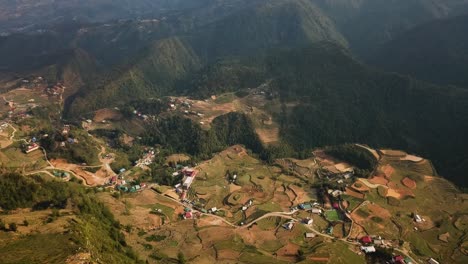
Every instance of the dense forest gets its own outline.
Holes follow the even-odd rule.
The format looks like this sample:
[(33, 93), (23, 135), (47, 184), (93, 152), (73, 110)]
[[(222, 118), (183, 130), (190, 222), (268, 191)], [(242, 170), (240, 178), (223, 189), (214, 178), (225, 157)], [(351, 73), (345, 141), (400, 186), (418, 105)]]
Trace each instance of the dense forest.
[(211, 157), (212, 154), (234, 144), (242, 144), (256, 153), (261, 153), (263, 148), (250, 120), (244, 114), (236, 113), (230, 113), (213, 119), (212, 128), (208, 130), (204, 130), (190, 119), (178, 116), (171, 116), (166, 118), (162, 118), (148, 125), (148, 127), (142, 139), (142, 143), (149, 145), (160, 145), (172, 152), (184, 152), (202, 159)]
[(353, 165), (357, 168), (356, 174), (364, 177), (368, 176), (375, 170), (378, 163), (377, 159), (368, 151), (363, 148), (357, 146), (353, 144), (346, 144), (342, 145), (339, 145), (327, 147), (324, 152), (331, 156), (344, 161), (348, 162)]

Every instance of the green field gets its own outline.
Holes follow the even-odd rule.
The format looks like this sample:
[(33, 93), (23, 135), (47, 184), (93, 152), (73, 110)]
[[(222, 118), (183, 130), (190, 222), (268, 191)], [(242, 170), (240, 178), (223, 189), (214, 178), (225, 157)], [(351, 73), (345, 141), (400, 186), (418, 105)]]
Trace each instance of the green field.
[(330, 211), (325, 211), (324, 214), (327, 220), (331, 221), (331, 222), (335, 221), (339, 221), (341, 220), (337, 211), (335, 210), (328, 210)]

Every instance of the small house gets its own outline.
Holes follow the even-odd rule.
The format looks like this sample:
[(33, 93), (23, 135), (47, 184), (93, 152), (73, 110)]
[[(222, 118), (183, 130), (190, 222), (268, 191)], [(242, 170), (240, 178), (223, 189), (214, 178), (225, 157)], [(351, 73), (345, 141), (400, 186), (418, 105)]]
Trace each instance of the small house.
[(302, 203), (304, 204), (299, 204), (299, 208), (303, 210), (308, 210), (312, 209), (312, 208), (311, 204), (307, 203)]
[(314, 233), (306, 233), (305, 236), (307, 238), (312, 238), (316, 237), (316, 234)]
[(403, 256), (399, 255), (393, 257), (391, 262), (397, 264), (405, 264), (405, 261)]
[(302, 220), (303, 223), (307, 225), (312, 225), (313, 223), (313, 219), (307, 218), (306, 218)]
[(25, 152), (28, 153), (32, 152), (38, 149), (39, 149), (39, 145), (37, 143), (33, 143), (29, 145), (26, 148)]
[(293, 226), (294, 228), (294, 224), (291, 220), (290, 222), (284, 224), (283, 227), (284, 228), (287, 230), (292, 230)]
[(310, 211), (314, 214), (322, 214), (322, 210), (317, 208), (314, 208)]
[(431, 257), (428, 261), (429, 264), (439, 264), (439, 262), (432, 258)]
[(379, 245), (384, 246), (385, 245), (385, 241), (382, 239), (376, 239), (372, 242), (376, 245)]
[(373, 242), (372, 238), (369, 236), (365, 236), (361, 238), (361, 242), (364, 244), (369, 244)]
[(376, 250), (374, 246), (362, 246), (361, 249), (363, 251), (367, 254), (367, 253), (371, 253), (376, 252)]
[(415, 222), (419, 223), (423, 222), (423, 219), (419, 216), (421, 215), (415, 214), (414, 217)]
[(188, 211), (189, 212), (185, 212), (184, 215), (184, 219), (192, 219), (193, 215), (192, 216), (192, 212)]

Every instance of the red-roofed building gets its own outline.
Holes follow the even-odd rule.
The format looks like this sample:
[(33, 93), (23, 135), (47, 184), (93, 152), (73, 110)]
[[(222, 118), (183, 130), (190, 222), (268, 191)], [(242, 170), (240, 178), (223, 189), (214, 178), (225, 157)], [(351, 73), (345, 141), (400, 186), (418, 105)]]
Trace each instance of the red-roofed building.
[(398, 255), (394, 257), (393, 256), (392, 262), (398, 264), (404, 264), (406, 263), (403, 256), (399, 255)]
[(184, 173), (186, 176), (191, 177), (195, 177), (197, 173), (195, 170), (187, 169), (189, 170), (185, 170)]
[(187, 219), (192, 219), (192, 215), (193, 217), (192, 212), (187, 212), (184, 214), (184, 218)]
[(365, 236), (361, 238), (361, 242), (364, 244), (368, 244), (372, 243), (372, 238), (369, 236)]

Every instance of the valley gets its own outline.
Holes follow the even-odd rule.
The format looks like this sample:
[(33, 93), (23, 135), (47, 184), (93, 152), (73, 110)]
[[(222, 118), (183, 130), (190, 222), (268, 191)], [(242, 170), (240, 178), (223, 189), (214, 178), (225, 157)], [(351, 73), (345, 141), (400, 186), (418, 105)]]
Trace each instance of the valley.
[[(161, 113), (154, 115), (137, 108), (129, 115), (118, 108), (97, 110), (90, 119), (61, 126), (58, 133), (65, 137), (65, 145), (58, 148), (72, 148), (78, 144), (89, 144), (94, 153), (88, 163), (76, 163), (75, 159), (52, 158), (45, 149), (23, 154), (21, 144), (31, 144), (33, 138), (45, 138), (38, 128), (28, 127), (23, 124), (24, 120), (41, 118), (35, 115), (16, 114), (16, 109), (31, 108), (29, 100), (23, 102), (17, 98), (32, 98), (36, 104), (32, 109), (62, 104), (61, 100), (47, 97), (31, 88), (20, 88), (9, 91), (4, 96), (17, 106), (5, 120), (4, 136), (6, 144), (2, 146), (2, 165), (20, 169), (28, 177), (40, 176), (50, 180), (75, 181), (95, 190), (97, 199), (110, 209), (122, 227), (127, 242), (141, 258), (153, 263), (183, 258), (193, 263), (232, 263), (238, 261), (245, 263), (281, 263), (319, 261), (334, 263), (363, 262), (367, 258), (362, 249), (394, 252), (393, 257), (402, 255), (415, 263), (423, 263), (430, 257), (456, 260), (463, 264), (465, 226), (456, 223), (462, 223), (467, 206), (464, 196), (453, 185), (437, 175), (431, 162), (423, 158), (400, 151), (374, 148), (358, 144), (353, 147), (363, 152), (377, 164), (367, 179), (354, 174), (360, 169), (348, 161), (340, 160), (328, 154), (327, 149), (315, 149), (307, 159), (279, 158), (267, 164), (241, 145), (231, 146), (194, 165), (195, 177), (186, 188), (181, 185), (185, 180), (178, 176), (182, 167), (193, 162), (190, 156), (165, 154), (164, 148), (145, 148), (135, 166), (118, 167), (119, 159), (126, 156), (130, 146), (135, 147), (151, 120), (171, 116), (181, 116), (200, 126), (201, 131), (210, 131), (215, 118), (234, 112), (242, 113), (249, 117), (263, 144), (272, 147), (281, 143), (277, 133), (279, 124), (271, 121), (281, 106), (264, 88), (251, 89), (241, 97), (228, 93), (201, 100), (184, 97), (168, 97)], [(50, 227), (39, 223), (49, 216), (45, 210), (41, 214), (24, 211), (11, 212), (1, 220), (7, 223), (20, 221), (18, 217), (28, 219), (32, 226), (18, 228), (18, 234), (24, 234), (33, 227), (41, 234), (55, 235), (57, 223), (67, 228), (67, 215), (72, 218), (75, 212), (62, 209), (58, 218)], [(153, 183), (152, 173), (166, 173), (174, 178), (173, 185)], [(92, 252), (85, 251), (75, 255), (66, 256), (69, 262), (93, 258)], [(111, 132), (121, 129), (130, 132), (116, 138)], [(138, 124), (143, 130), (130, 129), (131, 124)], [(153, 164), (162, 164), (167, 172), (162, 171)], [(53, 116), (48, 116), (50, 126), (54, 124)], [(387, 261), (393, 256), (387, 253)], [(362, 242), (369, 238), (372, 242)]]
[(415, 264), (468, 263), (468, 180), (468, 93), (466, 77), (468, 47), (465, 35), (468, 0), (95, 0), (91, 1), (61, 0), (0, 0), (0, 263), (129, 263), (195, 264), (320, 263)]

